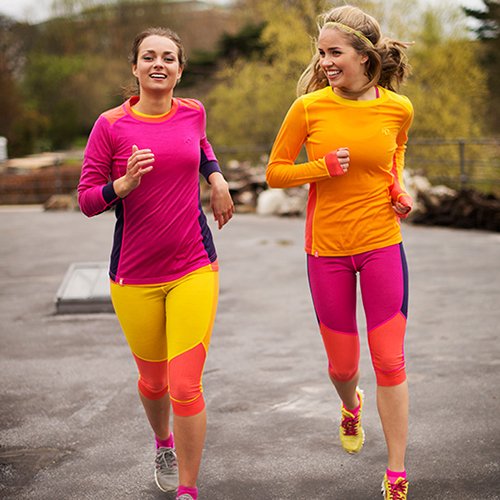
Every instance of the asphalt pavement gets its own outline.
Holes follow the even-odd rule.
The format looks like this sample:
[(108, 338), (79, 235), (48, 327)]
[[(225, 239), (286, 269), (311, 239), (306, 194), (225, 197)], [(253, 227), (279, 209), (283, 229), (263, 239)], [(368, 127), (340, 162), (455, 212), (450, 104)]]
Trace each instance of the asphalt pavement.
[[(364, 422), (367, 439), (361, 455), (345, 455), (338, 441), (339, 402), (327, 377), (327, 365), (308, 290), (303, 247), (303, 219), (237, 214), (223, 231), (213, 230), (221, 269), (221, 292), (218, 313), (204, 378), (208, 417), (208, 432), (199, 482), (200, 500), (363, 500), (380, 498), (379, 489), (385, 466), (386, 451), (375, 402), (375, 380), (368, 352), (361, 306), (358, 311), (361, 330), (361, 385), (366, 395)], [(37, 208), (5, 207), (0, 212), (0, 499), (172, 500), (173, 496), (159, 492), (153, 480), (154, 442), (137, 395), (135, 366), (114, 314), (56, 314), (54, 298), (70, 263), (107, 261), (110, 252), (114, 219), (110, 213), (88, 220), (78, 212), (44, 212)], [(500, 235), (495, 233), (404, 225), (404, 240), (410, 268), (410, 298), (406, 353), (411, 401), (410, 430), (407, 465), (411, 500), (500, 500), (500, 337)]]

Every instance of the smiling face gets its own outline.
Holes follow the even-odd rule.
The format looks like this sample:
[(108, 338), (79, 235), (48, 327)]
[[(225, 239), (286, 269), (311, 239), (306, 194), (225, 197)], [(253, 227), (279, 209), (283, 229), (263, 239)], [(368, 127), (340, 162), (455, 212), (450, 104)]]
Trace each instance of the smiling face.
[(349, 36), (336, 28), (329, 27), (322, 29), (319, 35), (317, 46), (320, 58), (319, 63), (326, 76), (331, 87), (356, 91), (363, 87), (369, 80), (366, 74), (366, 64), (368, 60), (368, 56), (361, 54), (354, 49), (350, 42)]
[(139, 84), (141, 94), (150, 92), (173, 93), (173, 89), (181, 76), (183, 69), (179, 61), (179, 51), (177, 45), (169, 38), (165, 36), (156, 35), (146, 36), (139, 46), (137, 54), (137, 62), (132, 65), (132, 72), (137, 79)]

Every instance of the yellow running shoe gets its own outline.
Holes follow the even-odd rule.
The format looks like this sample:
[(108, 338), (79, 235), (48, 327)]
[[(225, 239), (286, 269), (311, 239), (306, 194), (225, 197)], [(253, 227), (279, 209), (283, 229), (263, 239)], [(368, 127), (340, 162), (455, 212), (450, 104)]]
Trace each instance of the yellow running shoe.
[(381, 492), (383, 496), (384, 500), (407, 500), (408, 488), (409, 484), (407, 480), (402, 477), (398, 478), (395, 483), (390, 482), (386, 473), (384, 479), (382, 483), (382, 487)]
[(364, 395), (361, 389), (357, 388), (356, 391), (360, 404), (359, 412), (356, 417), (342, 405), (341, 408), (341, 423), (339, 429), (339, 434), (341, 443), (344, 450), (351, 454), (358, 453), (362, 448), (365, 438), (364, 430), (361, 426), (361, 418), (363, 406), (363, 401)]

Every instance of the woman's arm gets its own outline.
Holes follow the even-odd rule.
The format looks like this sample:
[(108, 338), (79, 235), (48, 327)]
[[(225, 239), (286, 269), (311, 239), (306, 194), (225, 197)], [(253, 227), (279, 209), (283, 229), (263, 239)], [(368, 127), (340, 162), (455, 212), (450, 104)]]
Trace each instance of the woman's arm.
[(410, 103), (408, 116), (405, 121), (396, 139), (397, 143), (397, 147), (393, 159), (393, 165), (391, 171), (393, 178), (393, 183), (390, 188), (390, 193), (394, 209), (397, 215), (401, 218), (407, 218), (413, 206), (413, 201), (411, 197), (406, 191), (403, 180), (403, 173), (405, 162), (405, 156), (406, 146), (408, 139), (408, 132), (413, 119), (413, 109)]
[(99, 214), (113, 206), (119, 199), (111, 181), (112, 145), (109, 128), (109, 124), (105, 118), (101, 115), (96, 122), (91, 132), (85, 149), (82, 170), (77, 190), (78, 192), (78, 201), (82, 212), (89, 217)]
[(232, 218), (234, 211), (234, 205), (229, 191), (229, 187), (223, 175), (212, 148), (206, 136), (206, 114), (202, 103), (198, 101), (200, 105), (202, 113), (202, 120), (201, 124), (202, 130), (202, 136), (200, 142), (200, 172), (211, 187), (210, 204), (214, 219), (218, 224), (219, 230)]
[(266, 174), (267, 183), (273, 188), (285, 188), (294, 187), (313, 182), (324, 180), (339, 175), (343, 175), (347, 169), (349, 161), (347, 148), (343, 148), (330, 152), (323, 158), (298, 164), (295, 161), (307, 137), (307, 123), (303, 102), (298, 98), (288, 112), (278, 133), (271, 152)]

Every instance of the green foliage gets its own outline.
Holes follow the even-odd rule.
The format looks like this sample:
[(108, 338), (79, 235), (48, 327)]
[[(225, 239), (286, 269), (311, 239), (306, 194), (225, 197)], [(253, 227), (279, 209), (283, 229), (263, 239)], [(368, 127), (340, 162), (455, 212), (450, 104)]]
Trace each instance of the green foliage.
[[(487, 92), (484, 73), (478, 65), (478, 44), (469, 39), (463, 16), (458, 8), (449, 5), (445, 8), (424, 12), (416, 10), (413, 0), (392, 1), (390, 10), (385, 2), (366, 1), (354, 3), (381, 20), (382, 27), (392, 23), (393, 31), (384, 31), (386, 35), (403, 40), (414, 39), (416, 44), (408, 51), (414, 74), (401, 92), (409, 96), (415, 106), (415, 118), (411, 133), (415, 137), (478, 137), (485, 132), (484, 125), (485, 103)], [(307, 32), (315, 34), (315, 20), (318, 12), (310, 8), (311, 3), (298, 1), (284, 2), (265, 2), (260, 11), (266, 22), (261, 38), (266, 48), (261, 58), (249, 61), (240, 60), (233, 65), (220, 70), (218, 83), (208, 97), (210, 137), (215, 144), (225, 145), (254, 144), (271, 144), (284, 115), (295, 97), (295, 86), (299, 76), (309, 61), (313, 48)], [(411, 19), (412, 32), (408, 33), (407, 19)]]
[(494, 133), (500, 134), (500, 43), (500, 1), (496, 0), (484, 0), (485, 10), (477, 10), (464, 8), (465, 14), (479, 23), (478, 27), (474, 30), (480, 41), (482, 49), (480, 60), (482, 66), (487, 75), (488, 84), (490, 95), (490, 111), (488, 115), (488, 123)]
[(307, 23), (313, 24), (318, 12), (312, 7), (312, 2), (264, 2), (256, 6), (265, 22), (261, 35), (260, 47), (264, 49), (249, 60), (240, 58), (220, 70), (217, 76), (217, 83), (206, 99), (206, 103), (209, 110), (208, 130), (209, 136), (214, 144), (234, 146), (254, 146), (267, 148), (271, 145), (286, 111), (296, 96), (296, 82), (310, 59), (312, 52), (311, 41), (306, 29)]
[(277, 75), (274, 67), (258, 60), (248, 63), (240, 62), (220, 73), (221, 82), (209, 96), (206, 103), (210, 107), (209, 128), (209, 136), (214, 144), (237, 146), (269, 146), (276, 132), (283, 115), (276, 115), (276, 109), (286, 110), (295, 95), (294, 76), (287, 78), (287, 73)]
[[(57, 17), (38, 25), (19, 24), (0, 16), (0, 92), (9, 96), (0, 115), (0, 133), (9, 138), (9, 155), (13, 151), (25, 153), (38, 149), (67, 146), (77, 137), (86, 136), (99, 113), (122, 102), (122, 87), (132, 80), (127, 55), (133, 36), (148, 25), (167, 25), (180, 33), (187, 47), (189, 60), (178, 94), (199, 96), (207, 106), (209, 135), (214, 145), (239, 146), (269, 148), (285, 114), (295, 97), (296, 82), (308, 63), (315, 46), (311, 38), (315, 36), (317, 15), (342, 1), (329, 2), (320, 0), (242, 0), (240, 11), (236, 8), (214, 19), (204, 11), (191, 11), (177, 2), (154, 0), (133, 1), (129, 0), (56, 0)], [(456, 3), (451, 0), (443, 7), (431, 9), (424, 16), (416, 0), (351, 0), (351, 4), (357, 5), (380, 20), (384, 33), (403, 41), (416, 40), (409, 52), (414, 74), (401, 92), (409, 96), (415, 106), (415, 119), (411, 137), (477, 137), (490, 131), (485, 126), (485, 116), (499, 116), (494, 99), (487, 108), (486, 72), (490, 77), (490, 96), (498, 95), (498, 66), (493, 43), (498, 44), (498, 36), (483, 42), (471, 40), (465, 24), (465, 16)], [(490, 10), (485, 15), (498, 20), (498, 1), (484, 0)], [(238, 11), (239, 21), (233, 21)]]
[[(74, 138), (86, 132), (92, 125), (97, 116), (113, 102), (113, 95), (110, 95), (110, 86), (114, 86), (118, 95), (123, 74), (118, 71), (114, 74), (113, 70), (118, 69), (116, 61), (105, 61), (97, 56), (86, 56), (81, 55), (63, 56), (44, 53), (32, 53), (27, 63), (24, 81), (25, 102), (42, 117), (36, 130), (40, 135), (40, 139), (51, 148), (62, 148), (71, 145)], [(117, 94), (116, 103), (123, 101)]]
[[(403, 90), (412, 102), (415, 110), (415, 118), (411, 130), (411, 138), (424, 139), (444, 139), (475, 138), (483, 136), (486, 132), (485, 128), (486, 100), (487, 96), (486, 75), (479, 65), (478, 44), (467, 37), (467, 33), (461, 19), (457, 17), (456, 30), (444, 37), (441, 27), (443, 20), (441, 16), (442, 10), (428, 10), (422, 17), (420, 33), (409, 53), (413, 74)], [(410, 144), (407, 157), (407, 164), (411, 169), (420, 170), (432, 178), (457, 177), (460, 159), (460, 149), (453, 143), (430, 146), (414, 146)], [(487, 151), (483, 148), (476, 151), (478, 155)], [(447, 21), (450, 29), (450, 17)]]
[(473, 29), (473, 30), (477, 35), (480, 40), (498, 40), (500, 33), (500, 2), (497, 0), (483, 0), (485, 10), (480, 10), (464, 7), (463, 10), (466, 15), (480, 22), (479, 23), (478, 27)]
[(410, 51), (410, 58), (413, 69), (413, 76), (406, 85), (404, 91), (411, 99), (416, 111), (415, 121), (412, 127), (412, 135), (423, 138), (428, 137), (454, 138), (459, 137), (477, 137), (484, 133), (484, 125), (485, 101), (487, 94), (485, 75), (478, 64), (478, 48), (475, 43), (462, 40), (440, 40), (433, 28), (434, 21), (431, 16), (427, 25), (428, 31)]
[(267, 47), (262, 39), (262, 34), (265, 27), (265, 22), (260, 23), (246, 23), (236, 34), (224, 33), (219, 42), (218, 52), (219, 56), (225, 59), (229, 62), (234, 62), (239, 58), (251, 59), (254, 56), (263, 56)]

